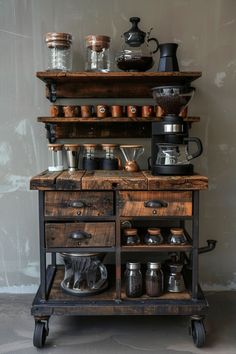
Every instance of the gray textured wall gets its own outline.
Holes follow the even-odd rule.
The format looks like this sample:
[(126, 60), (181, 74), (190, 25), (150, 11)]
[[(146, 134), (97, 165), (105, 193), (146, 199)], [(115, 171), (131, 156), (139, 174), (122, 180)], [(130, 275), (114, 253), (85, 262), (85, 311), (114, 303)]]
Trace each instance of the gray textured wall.
[(43, 34), (49, 31), (65, 31), (73, 34), (75, 55), (74, 70), (84, 70), (84, 36), (94, 32), (112, 36), (114, 53), (120, 48), (121, 43), (120, 34), (129, 27), (128, 20), (130, 16), (141, 16), (143, 29), (147, 31), (150, 27), (154, 27), (153, 35), (157, 36), (161, 42), (175, 41), (179, 44), (178, 55), (181, 70), (201, 70), (204, 76), (193, 85), (198, 88), (195, 97), (191, 104), (190, 113), (201, 116), (201, 122), (193, 127), (191, 135), (200, 137), (204, 145), (204, 154), (195, 163), (197, 171), (209, 176), (209, 191), (201, 193), (201, 244), (210, 237), (218, 240), (217, 250), (208, 255), (201, 255), (201, 281), (207, 289), (236, 289), (236, 274), (235, 259), (236, 239), (235, 235), (236, 225), (236, 169), (235, 159), (236, 147), (235, 88), (236, 60), (236, 0), (148, 0), (141, 2), (130, 0), (111, 1), (107, 0), (1, 0), (0, 4), (0, 69), (1, 73), (0, 90), (1, 123), (0, 140), (0, 292), (13, 292), (35, 291), (38, 280), (39, 253), (38, 244), (37, 193), (29, 190), (29, 178), (47, 167), (47, 151), (44, 127), (35, 121), (37, 116), (47, 114), (49, 105), (44, 96), (44, 88), (41, 82), (35, 78), (35, 71), (45, 69)]

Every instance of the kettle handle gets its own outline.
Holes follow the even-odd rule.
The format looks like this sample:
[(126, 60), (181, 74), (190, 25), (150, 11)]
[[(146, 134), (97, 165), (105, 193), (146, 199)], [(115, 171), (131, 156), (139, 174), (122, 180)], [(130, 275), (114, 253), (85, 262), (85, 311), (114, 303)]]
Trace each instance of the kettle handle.
[(93, 286), (90, 288), (94, 290), (101, 288), (105, 282), (107, 278), (107, 269), (104, 264), (103, 264), (99, 261), (95, 261), (94, 263), (96, 262), (100, 271), (100, 275), (101, 275), (100, 279), (95, 283), (94, 282)]
[(191, 154), (187, 156), (188, 160), (191, 160), (201, 155), (203, 151), (203, 147), (200, 139), (196, 137), (192, 137), (188, 138), (184, 138), (184, 142), (195, 142), (197, 146), (197, 151), (192, 154)]
[(156, 53), (158, 51), (159, 47), (159, 41), (155, 38), (151, 38), (147, 39), (147, 42), (154, 41), (156, 44), (156, 48), (153, 52), (152, 50), (152, 54)]

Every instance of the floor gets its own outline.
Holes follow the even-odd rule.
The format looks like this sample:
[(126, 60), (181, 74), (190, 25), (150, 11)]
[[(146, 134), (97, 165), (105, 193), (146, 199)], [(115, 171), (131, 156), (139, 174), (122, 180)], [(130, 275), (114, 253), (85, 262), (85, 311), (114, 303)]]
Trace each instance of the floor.
[(210, 304), (209, 314), (206, 321), (207, 335), (207, 343), (203, 349), (197, 349), (193, 344), (192, 339), (188, 334), (188, 319), (180, 317), (82, 317), (50, 317), (50, 333), (44, 348), (40, 350), (32, 347), (32, 340), (34, 321), (30, 314), (30, 307), (33, 296), (29, 295), (0, 295), (0, 354), (23, 354), (40, 353), (47, 354), (54, 353), (67, 354), (71, 353), (82, 354), (137, 354), (141, 353), (172, 354), (190, 354), (194, 353), (211, 354), (236, 354), (236, 292), (219, 292), (215, 293), (208, 293), (207, 297)]

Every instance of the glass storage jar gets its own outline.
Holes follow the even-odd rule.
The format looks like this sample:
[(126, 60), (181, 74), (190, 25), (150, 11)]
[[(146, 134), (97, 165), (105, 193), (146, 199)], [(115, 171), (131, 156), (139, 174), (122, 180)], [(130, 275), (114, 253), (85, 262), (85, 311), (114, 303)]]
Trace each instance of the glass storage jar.
[(47, 45), (48, 53), (47, 52), (48, 59), (47, 70), (56, 71), (72, 71), (72, 35), (68, 33), (50, 32), (45, 35), (45, 41)]
[(62, 154), (63, 144), (48, 144), (49, 156), (49, 163), (48, 170), (52, 172), (55, 171), (62, 171), (64, 167), (63, 166), (63, 156)]
[(140, 268), (140, 263), (137, 263), (129, 262), (126, 264), (125, 281), (126, 296), (134, 298), (142, 296), (142, 274)]
[(99, 169), (99, 163), (100, 165), (99, 159), (95, 155), (97, 145), (95, 144), (83, 144), (83, 158), (82, 163), (83, 169), (88, 170), (95, 170)]
[(163, 236), (162, 236), (160, 228), (149, 228), (147, 231), (147, 233), (144, 238), (144, 240), (145, 244), (150, 245), (155, 245), (162, 244), (163, 242)]
[(124, 244), (127, 245), (135, 245), (140, 244), (140, 238), (138, 234), (137, 229), (133, 228), (126, 228), (128, 229), (124, 229)]
[(183, 228), (171, 228), (170, 230), (170, 234), (168, 238), (168, 242), (169, 244), (178, 245), (183, 245), (187, 243), (187, 239), (184, 233), (184, 232)]
[(161, 269), (161, 264), (157, 262), (148, 262), (147, 267), (146, 275), (145, 278), (146, 290), (146, 294), (151, 297), (158, 297), (162, 295), (164, 290), (164, 279), (163, 272)]
[(111, 71), (111, 67), (110, 46), (110, 37), (103, 35), (89, 35), (85, 37), (86, 41), (86, 62), (85, 69), (86, 71), (103, 72), (107, 72)]

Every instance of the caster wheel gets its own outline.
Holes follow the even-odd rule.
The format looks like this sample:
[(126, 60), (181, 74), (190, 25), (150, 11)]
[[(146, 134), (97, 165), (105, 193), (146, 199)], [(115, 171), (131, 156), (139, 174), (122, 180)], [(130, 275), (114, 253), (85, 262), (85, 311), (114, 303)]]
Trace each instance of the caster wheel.
[(192, 320), (192, 335), (193, 341), (196, 347), (199, 348), (203, 347), (205, 343), (206, 339), (206, 333), (205, 328), (203, 322), (203, 321), (194, 320), (193, 322)]
[(44, 322), (36, 322), (35, 325), (35, 327), (33, 339), (33, 345), (38, 348), (40, 348), (44, 347), (47, 335), (48, 335), (48, 331), (47, 330)]

